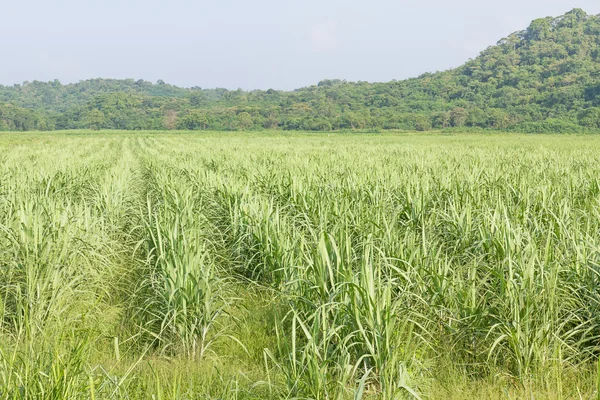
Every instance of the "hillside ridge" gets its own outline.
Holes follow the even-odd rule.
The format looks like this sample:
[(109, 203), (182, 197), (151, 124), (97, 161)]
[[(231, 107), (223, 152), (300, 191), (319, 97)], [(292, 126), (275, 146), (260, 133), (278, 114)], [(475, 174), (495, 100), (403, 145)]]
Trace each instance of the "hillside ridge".
[(159, 81), (155, 84), (142, 80), (92, 79), (65, 85), (56, 80), (52, 82), (26, 82), (22, 85), (0, 86), (0, 130), (107, 129), (183, 129), (240, 130), (276, 129), (295, 130), (392, 129), (422, 130), (439, 129), (479, 129), (518, 130), (526, 132), (575, 132), (600, 129), (600, 16), (586, 14), (582, 9), (574, 9), (561, 16), (536, 19), (526, 29), (511, 34), (481, 52), (479, 56), (452, 70), (423, 74), (419, 77), (382, 83), (352, 82), (328, 78), (314, 85), (287, 92), (270, 89), (251, 91), (219, 89), (182, 88)]

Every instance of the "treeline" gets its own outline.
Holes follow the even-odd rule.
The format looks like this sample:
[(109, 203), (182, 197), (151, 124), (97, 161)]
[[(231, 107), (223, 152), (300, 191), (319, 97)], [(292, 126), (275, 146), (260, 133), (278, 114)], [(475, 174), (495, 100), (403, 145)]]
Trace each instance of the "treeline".
[(32, 82), (8, 87), (0, 86), (0, 130), (105, 129), (131, 129), (253, 130), (270, 129), (323, 131), (354, 129), (400, 129), (426, 131), (432, 129), (476, 129), (517, 130), (527, 132), (577, 132), (600, 129), (600, 16), (590, 16), (578, 8), (560, 17), (534, 20), (526, 30), (514, 33), (457, 69), (438, 73), (428, 73), (413, 79), (383, 83), (349, 82), (338, 80), (323, 80), (317, 85), (287, 92), (273, 90), (245, 92), (241, 90), (181, 88), (160, 81), (155, 84), (141, 80), (113, 80), (95, 79), (67, 85), (57, 82)]

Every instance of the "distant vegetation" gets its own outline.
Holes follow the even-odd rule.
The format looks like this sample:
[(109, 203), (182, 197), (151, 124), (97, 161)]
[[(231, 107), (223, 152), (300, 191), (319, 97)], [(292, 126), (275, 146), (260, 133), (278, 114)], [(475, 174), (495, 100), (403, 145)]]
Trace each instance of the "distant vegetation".
[(67, 85), (57, 82), (26, 82), (22, 85), (0, 86), (0, 130), (109, 129), (132, 129), (252, 130), (271, 129), (326, 131), (352, 129), (401, 129), (425, 131), (433, 129), (473, 129), (516, 130), (526, 132), (577, 132), (600, 129), (600, 16), (591, 16), (578, 8), (560, 17), (536, 19), (526, 30), (511, 34), (460, 67), (449, 71), (425, 74), (417, 78), (385, 83), (347, 82), (339, 80), (323, 80), (317, 85), (290, 92), (271, 90), (250, 91), (218, 89), (180, 88), (160, 81), (155, 84), (141, 80), (115, 80), (95, 79)]

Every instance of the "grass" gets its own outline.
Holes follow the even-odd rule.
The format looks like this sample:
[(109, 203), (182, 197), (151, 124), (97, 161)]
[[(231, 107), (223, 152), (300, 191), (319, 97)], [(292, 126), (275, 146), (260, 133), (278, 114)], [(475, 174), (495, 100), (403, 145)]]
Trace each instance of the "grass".
[(200, 134), (63, 132), (0, 135), (0, 398), (43, 399), (85, 398), (226, 399), (362, 399), (512, 398), (589, 399), (597, 397), (600, 323), (600, 138), (593, 136), (534, 136), (510, 134), (416, 134), (204, 133)]

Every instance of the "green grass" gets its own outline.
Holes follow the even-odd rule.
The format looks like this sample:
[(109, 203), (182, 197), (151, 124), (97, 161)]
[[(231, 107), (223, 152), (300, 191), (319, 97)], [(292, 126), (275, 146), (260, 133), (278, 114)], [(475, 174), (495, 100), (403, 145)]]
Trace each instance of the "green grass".
[(488, 134), (321, 134), (301, 133), (173, 134), (140, 132), (78, 133), (1, 134), (0, 142), (0, 399), (147, 399), (239, 399), (290, 398), (313, 399), (509, 398), (590, 399), (597, 397), (600, 314), (600, 136)]

